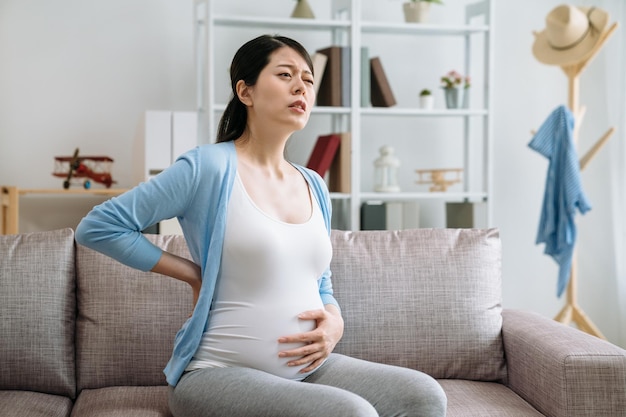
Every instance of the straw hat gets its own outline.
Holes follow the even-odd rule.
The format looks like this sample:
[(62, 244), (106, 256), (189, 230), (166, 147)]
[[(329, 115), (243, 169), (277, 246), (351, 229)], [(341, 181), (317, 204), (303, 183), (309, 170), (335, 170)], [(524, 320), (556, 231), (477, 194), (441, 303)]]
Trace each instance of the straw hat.
[(577, 7), (569, 5), (560, 5), (553, 9), (546, 17), (546, 27), (542, 32), (536, 33), (532, 51), (536, 59), (545, 64), (558, 65), (568, 65), (580, 62), (589, 56), (600, 39), (602, 34), (607, 28), (609, 17), (607, 11), (594, 7)]

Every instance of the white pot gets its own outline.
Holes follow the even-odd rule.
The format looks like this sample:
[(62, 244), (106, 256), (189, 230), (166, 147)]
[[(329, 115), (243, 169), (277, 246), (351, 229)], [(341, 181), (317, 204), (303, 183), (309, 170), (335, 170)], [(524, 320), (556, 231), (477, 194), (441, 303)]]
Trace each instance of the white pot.
[(428, 110), (432, 110), (434, 107), (434, 97), (431, 93), (431, 95), (419, 96), (420, 102), (420, 108)]
[(403, 7), (405, 19), (406, 22), (411, 22), (424, 23), (428, 22), (429, 18), (429, 14), (431, 3), (423, 1), (418, 1), (416, 2), (407, 2), (403, 4)]

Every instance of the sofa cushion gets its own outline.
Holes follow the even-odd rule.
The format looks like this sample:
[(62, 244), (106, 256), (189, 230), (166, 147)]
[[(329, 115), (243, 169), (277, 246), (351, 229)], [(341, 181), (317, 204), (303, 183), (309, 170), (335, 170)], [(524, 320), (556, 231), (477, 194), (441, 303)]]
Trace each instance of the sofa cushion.
[(499, 383), (461, 380), (438, 380), (448, 399), (446, 417), (464, 417), (468, 416), (491, 417), (545, 417), (539, 412), (512, 390)]
[(129, 416), (138, 417), (172, 417), (168, 404), (168, 393), (169, 387), (165, 386), (154, 386), (150, 387), (113, 387), (82, 391), (79, 396), (72, 412), (72, 417), (125, 417)]
[(401, 231), (332, 231), (334, 254), (331, 265), (335, 295), (342, 309), (345, 322), (345, 335), (335, 351), (368, 360), (419, 369), (437, 378), (455, 378), (485, 381), (497, 381), (506, 379), (506, 371), (501, 330), (501, 248), (498, 231), (494, 229), (418, 229)]
[(69, 417), (73, 406), (72, 400), (66, 397), (35, 392), (23, 391), (0, 391), (0, 415), (4, 417)]
[(74, 237), (71, 228), (53, 231), (0, 236), (0, 333), (0, 389), (25, 390), (75, 397), (75, 357), (74, 340), (75, 318), (75, 282)]
[[(155, 273), (143, 272), (127, 267), (108, 257), (78, 244), (77, 249), (77, 293), (78, 299), (77, 342), (78, 390), (119, 385), (161, 385), (166, 383), (162, 372), (172, 352), (174, 336), (192, 310), (192, 291), (187, 284)], [(183, 236), (162, 236), (148, 235), (150, 240), (166, 250), (182, 256), (190, 257)]]

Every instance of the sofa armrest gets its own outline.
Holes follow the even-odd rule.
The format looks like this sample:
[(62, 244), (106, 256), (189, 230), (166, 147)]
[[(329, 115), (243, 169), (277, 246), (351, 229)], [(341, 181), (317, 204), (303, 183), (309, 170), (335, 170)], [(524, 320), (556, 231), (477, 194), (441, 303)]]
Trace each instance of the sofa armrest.
[(608, 416), (626, 416), (626, 351), (605, 341), (535, 313), (512, 310), (503, 310), (503, 338), (508, 371), (508, 386), (542, 413), (551, 417)]

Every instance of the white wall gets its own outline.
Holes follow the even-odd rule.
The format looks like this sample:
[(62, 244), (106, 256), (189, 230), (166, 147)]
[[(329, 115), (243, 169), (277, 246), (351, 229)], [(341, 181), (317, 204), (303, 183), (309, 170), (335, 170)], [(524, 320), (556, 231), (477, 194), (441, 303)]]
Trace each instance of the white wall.
[[(83, 154), (104, 154), (115, 158), (113, 174), (120, 188), (132, 186), (133, 143), (144, 110), (193, 110), (195, 99), (192, 46), (192, 1), (154, 0), (83, 2), (76, 0), (1, 0), (0, 11), (0, 183), (30, 188), (60, 187), (60, 180), (51, 176), (54, 155), (70, 154), (77, 145)], [(553, 0), (531, 0), (524, 2), (496, 2), (495, 21), (496, 40), (495, 53), (494, 111), (495, 155), (494, 224), (500, 228), (503, 242), (504, 307), (530, 309), (553, 318), (564, 302), (556, 297), (556, 264), (542, 253), (543, 247), (534, 244), (548, 162), (527, 147), (531, 134), (557, 105), (567, 103), (567, 84), (561, 69), (540, 64), (531, 56), (532, 30), (542, 30), (546, 13), (562, 1)], [(626, 319), (618, 317), (610, 217), (609, 146), (595, 158), (583, 175), (583, 184), (594, 210), (579, 219), (578, 259), (580, 263), (579, 304), (609, 340), (626, 347), (626, 341), (618, 338)], [(22, 199), (22, 232), (75, 225), (94, 200), (85, 199), (62, 200), (27, 196)], [(603, 99), (605, 64), (601, 54), (582, 76), (581, 102), (589, 107), (581, 134), (580, 149), (587, 149), (614, 121), (608, 120)], [(364, 0), (366, 13), (401, 19), (401, 0)], [(423, 60), (425, 68), (437, 65), (447, 70), (460, 65), (449, 55), (450, 49), (432, 48)], [(451, 1), (433, 9), (433, 21), (441, 23), (457, 18)], [(288, 16), (295, 2), (284, 0), (268, 0), (262, 4)], [(416, 95), (422, 85), (400, 83), (396, 90), (403, 101), (411, 100), (412, 88)], [(401, 43), (386, 42), (379, 50), (387, 54), (406, 54)], [(295, 159), (307, 156), (314, 139), (308, 138), (307, 145), (290, 147)], [(226, 61), (241, 42), (235, 37), (223, 40)], [(327, 1), (312, 2), (317, 15), (328, 13)], [(259, 3), (224, 2), (229, 7), (240, 8)], [(362, 165), (375, 158), (375, 148), (370, 149)], [(315, 47), (325, 46), (326, 39), (312, 39)], [(398, 67), (388, 67), (392, 80)], [(243, 28), (241, 38), (249, 37)]]
[[(191, 1), (152, 0), (85, 2), (78, 0), (63, 0), (52, 2), (37, 0), (1, 0), (0, 9), (0, 184), (13, 184), (25, 188), (46, 188), (61, 187), (62, 180), (52, 176), (54, 155), (70, 155), (78, 145), (83, 155), (108, 155), (114, 159), (113, 178), (118, 181), (117, 187), (131, 186), (133, 167), (132, 150), (141, 115), (146, 109), (161, 110), (194, 110), (194, 93)], [(66, 199), (64, 204), (53, 198), (29, 196), (21, 199), (21, 232), (76, 225), (86, 208), (103, 199), (97, 198)], [(48, 209), (48, 205), (56, 207), (65, 205), (63, 210)]]
[[(535, 60), (530, 52), (533, 41), (530, 31), (543, 29), (545, 15), (562, 1), (534, 1), (515, 4), (496, 2), (495, 142), (495, 161), (494, 222), (501, 230), (504, 248), (504, 305), (513, 308), (528, 308), (552, 317), (560, 310), (564, 301), (556, 298), (556, 275), (558, 270), (553, 260), (543, 254), (543, 246), (534, 245), (548, 164), (544, 158), (527, 147), (531, 137), (530, 130), (538, 128), (552, 110), (560, 104), (567, 104), (567, 80), (560, 68), (544, 65)], [(626, 340), (620, 340), (620, 328), (626, 325), (626, 317), (620, 318), (613, 256), (615, 256), (612, 235), (609, 157), (613, 142), (609, 143), (582, 172), (583, 187), (594, 208), (584, 216), (577, 215), (578, 232), (577, 249), (579, 263), (578, 300), (581, 307), (592, 321), (609, 340), (626, 347)], [(590, 64), (581, 77), (580, 103), (588, 108), (581, 130), (578, 146), (580, 156), (612, 125), (617, 125), (620, 121), (608, 119), (607, 104), (603, 94), (606, 90), (606, 50)], [(590, 6), (591, 1), (578, 4)], [(617, 135), (613, 140), (624, 140)], [(617, 36), (624, 36), (618, 31)]]

